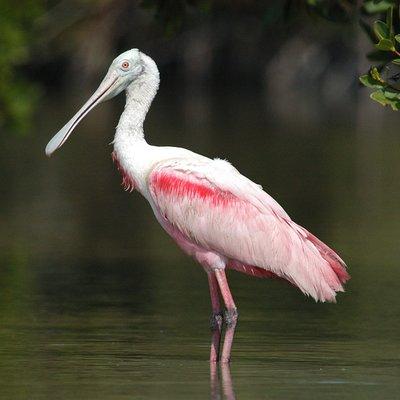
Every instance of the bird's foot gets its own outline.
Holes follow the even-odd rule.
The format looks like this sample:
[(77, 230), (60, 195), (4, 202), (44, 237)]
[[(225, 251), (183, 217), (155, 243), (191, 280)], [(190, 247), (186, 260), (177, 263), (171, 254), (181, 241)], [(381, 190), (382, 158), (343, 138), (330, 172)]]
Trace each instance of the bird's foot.
[(227, 327), (228, 328), (235, 327), (237, 322), (238, 316), (238, 312), (236, 308), (231, 308), (233, 309), (227, 309), (224, 314), (224, 321)]

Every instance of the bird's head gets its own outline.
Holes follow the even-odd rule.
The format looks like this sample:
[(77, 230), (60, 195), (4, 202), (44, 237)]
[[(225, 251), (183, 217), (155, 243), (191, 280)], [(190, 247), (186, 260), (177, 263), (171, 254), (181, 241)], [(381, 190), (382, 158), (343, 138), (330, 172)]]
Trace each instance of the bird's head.
[[(49, 156), (63, 145), (79, 122), (97, 105), (116, 96), (124, 90), (133, 82), (142, 75), (146, 67), (149, 63), (150, 58), (146, 56), (137, 49), (131, 49), (121, 54), (113, 60), (106, 75), (96, 91), (74, 116), (67, 123), (48, 143), (45, 150), (46, 155)], [(153, 69), (155, 65), (153, 61), (154, 66), (150, 65)]]

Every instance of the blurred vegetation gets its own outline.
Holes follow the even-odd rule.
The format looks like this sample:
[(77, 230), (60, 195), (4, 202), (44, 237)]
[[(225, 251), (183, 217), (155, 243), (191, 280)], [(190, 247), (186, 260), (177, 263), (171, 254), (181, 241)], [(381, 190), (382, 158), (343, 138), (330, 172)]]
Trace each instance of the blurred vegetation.
[(399, 10), (399, 2), (394, 0), (366, 0), (362, 2), (346, 1), (340, 1), (336, 2), (321, 0), (307, 0), (309, 7), (323, 17), (332, 20), (337, 21), (346, 22), (357, 16), (360, 26), (365, 32), (374, 44), (375, 49), (367, 54), (367, 58), (372, 61), (377, 63), (377, 65), (371, 66), (369, 72), (359, 78), (360, 82), (366, 87), (374, 89), (374, 92), (370, 94), (371, 99), (384, 106), (390, 105), (393, 110), (398, 111), (400, 108), (400, 56), (399, 47), (400, 41)]
[[(12, 131), (23, 133), (29, 129), (41, 86), (27, 73), (32, 62), (38, 64), (37, 58), (48, 57), (50, 52), (55, 57), (65, 57), (75, 52), (75, 58), (79, 59), (79, 49), (86, 56), (87, 69), (102, 56), (104, 48), (114, 49), (119, 47), (130, 28), (129, 24), (135, 24), (127, 19), (136, 12), (144, 13), (154, 22), (148, 37), (161, 43), (172, 40), (190, 30), (194, 15), (201, 24), (216, 15), (238, 13), (243, 16), (250, 15), (260, 20), (264, 29), (272, 33), (284, 25), (288, 25), (308, 14), (308, 19), (317, 16), (335, 24), (337, 30), (343, 30), (344, 25), (359, 25), (373, 41), (375, 49), (366, 56), (375, 63), (367, 74), (360, 77), (361, 83), (374, 90), (370, 98), (383, 105), (390, 105), (394, 111), (400, 109), (400, 57), (399, 2), (392, 0), (285, 0), (268, 2), (248, 1), (219, 2), (210, 0), (143, 0), (135, 3), (127, 0), (79, 0), (65, 1), (22, 0), (18, 2), (3, 0), (0, 5), (0, 125)], [(121, 23), (122, 15), (126, 19)]]
[(39, 0), (22, 0), (17, 2), (4, 0), (0, 2), (0, 116), (0, 126), (5, 125), (8, 127), (20, 132), (25, 132), (29, 126), (29, 122), (33, 112), (35, 100), (37, 97), (37, 88), (26, 79), (18, 72), (18, 68), (25, 63), (29, 62), (30, 55), (31, 37), (35, 21), (43, 12), (43, 2)]
[[(384, 106), (390, 105), (393, 110), (398, 111), (400, 107), (400, 53), (398, 49), (400, 41), (399, 18), (399, 5), (385, 0), (376, 3), (370, 2), (372, 6), (379, 6), (378, 12), (386, 11), (386, 17), (385, 22), (378, 20), (374, 21), (370, 35), (376, 42), (375, 46), (376, 50), (368, 55), (370, 59), (379, 62), (378, 66), (371, 67), (369, 73), (360, 77), (361, 84), (376, 90), (369, 97)], [(376, 11), (376, 8), (371, 9)]]

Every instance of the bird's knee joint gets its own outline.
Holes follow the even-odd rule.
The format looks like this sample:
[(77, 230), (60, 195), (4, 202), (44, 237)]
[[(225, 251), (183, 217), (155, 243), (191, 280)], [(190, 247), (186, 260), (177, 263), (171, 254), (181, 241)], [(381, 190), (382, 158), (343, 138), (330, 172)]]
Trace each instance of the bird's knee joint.
[(227, 327), (233, 327), (236, 325), (238, 317), (238, 312), (236, 308), (231, 308), (233, 309), (228, 309), (225, 311), (224, 318), (225, 323)]
[(222, 312), (218, 312), (216, 313), (212, 313), (210, 319), (210, 328), (212, 332), (219, 330), (221, 330), (223, 320), (223, 316)]

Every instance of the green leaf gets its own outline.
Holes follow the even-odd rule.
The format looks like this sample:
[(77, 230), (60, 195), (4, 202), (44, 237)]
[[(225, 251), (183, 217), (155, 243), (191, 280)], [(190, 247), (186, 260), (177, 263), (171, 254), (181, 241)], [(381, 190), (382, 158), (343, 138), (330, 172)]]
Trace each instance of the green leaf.
[(391, 61), (393, 64), (400, 65), (400, 58), (395, 59), (391, 60)]
[(388, 8), (386, 15), (386, 25), (388, 29), (390, 37), (392, 36), (393, 26), (393, 8), (392, 6)]
[(389, 39), (390, 37), (390, 31), (387, 25), (383, 22), (378, 20), (373, 23), (373, 29), (375, 34), (380, 41), (383, 39)]
[(393, 42), (389, 39), (381, 39), (378, 44), (375, 45), (376, 48), (383, 51), (394, 51), (395, 49)]
[(393, 2), (386, 0), (381, 1), (377, 2), (372, 0), (367, 0), (366, 2), (365, 0), (363, 7), (365, 11), (369, 14), (372, 14), (386, 12), (388, 8), (392, 6)]
[(382, 83), (385, 83), (383, 79), (382, 79), (378, 70), (376, 67), (372, 67), (370, 71), (370, 74), (372, 78), (376, 81), (378, 81)]
[(400, 43), (400, 34), (398, 34), (394, 36), (395, 40)]
[(384, 106), (388, 105), (387, 104), (387, 100), (384, 94), (381, 90), (379, 90), (372, 93), (371, 92), (370, 98)]
[(400, 92), (390, 89), (385, 89), (383, 93), (386, 98), (391, 100), (396, 99), (397, 101), (400, 100)]
[(380, 82), (373, 79), (371, 75), (367, 74), (360, 76), (359, 79), (360, 81), (364, 86), (376, 89), (380, 89), (384, 87), (384, 85)]
[(373, 51), (368, 53), (367, 56), (368, 60), (375, 62), (386, 63), (391, 61), (392, 57), (392, 53), (385, 51), (375, 50)]
[(394, 111), (398, 111), (400, 108), (400, 101), (395, 101), (397, 102), (393, 102), (390, 104), (392, 108)]

